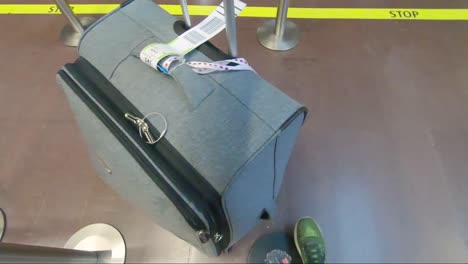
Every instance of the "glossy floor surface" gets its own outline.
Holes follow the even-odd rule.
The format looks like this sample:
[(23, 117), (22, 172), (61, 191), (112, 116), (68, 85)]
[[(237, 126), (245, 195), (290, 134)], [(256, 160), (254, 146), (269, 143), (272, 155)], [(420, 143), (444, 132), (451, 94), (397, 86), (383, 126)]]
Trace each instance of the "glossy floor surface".
[[(185, 243), (150, 221), (143, 212), (129, 205), (99, 179), (89, 162), (85, 145), (62, 91), (55, 83), (55, 74), (62, 65), (77, 57), (75, 49), (64, 47), (57, 37), (65, 21), (61, 16), (34, 15), (0, 15), (0, 59), (0, 207), (6, 211), (8, 222), (4, 242), (52, 246), (62, 246), (75, 231), (88, 224), (102, 222), (114, 225), (124, 234), (128, 249), (128, 262), (244, 262), (252, 242), (262, 234), (275, 230), (290, 230), (296, 219), (306, 215), (313, 216), (320, 224), (326, 238), (329, 262), (468, 262), (468, 79), (467, 22), (334, 20), (295, 20), (303, 32), (299, 47), (287, 52), (272, 52), (261, 47), (256, 40), (255, 30), (266, 20), (259, 18), (242, 18), (238, 20), (240, 54), (247, 59), (262, 76), (308, 107), (310, 113), (293, 152), (279, 199), (279, 213), (274, 223), (264, 222), (234, 247), (230, 254), (217, 258), (205, 257)], [(314, 1), (290, 1), (293, 6), (387, 7), (466, 7), (466, 1), (444, 1)], [(219, 35), (214, 42), (226, 48), (224, 37)], [(272, 1), (258, 1), (255, 5), (273, 5)]]

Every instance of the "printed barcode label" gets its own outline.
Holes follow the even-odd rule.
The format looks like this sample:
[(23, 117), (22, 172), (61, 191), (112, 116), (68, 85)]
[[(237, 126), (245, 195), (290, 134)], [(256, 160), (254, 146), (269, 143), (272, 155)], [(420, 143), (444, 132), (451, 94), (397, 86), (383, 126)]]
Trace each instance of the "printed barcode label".
[(216, 13), (217, 11), (220, 15), (224, 16), (224, 8), (220, 6), (219, 5), (216, 9)]
[(205, 40), (205, 37), (198, 32), (196, 31), (192, 31), (184, 35), (183, 37), (190, 42), (194, 44), (198, 44), (200, 42)]
[(216, 31), (224, 22), (223, 20), (217, 17), (214, 17), (204, 25), (199, 28), (205, 33), (209, 35), (210, 35)]
[[(176, 39), (169, 44), (179, 51), (181, 55), (183, 55), (189, 52), (201, 44), (205, 42), (223, 30), (226, 26), (225, 21), (224, 10), (222, 2), (209, 16), (196, 26), (181, 35)], [(246, 5), (246, 4), (238, 0), (234, 0), (235, 10), (235, 17), (239, 14)]]

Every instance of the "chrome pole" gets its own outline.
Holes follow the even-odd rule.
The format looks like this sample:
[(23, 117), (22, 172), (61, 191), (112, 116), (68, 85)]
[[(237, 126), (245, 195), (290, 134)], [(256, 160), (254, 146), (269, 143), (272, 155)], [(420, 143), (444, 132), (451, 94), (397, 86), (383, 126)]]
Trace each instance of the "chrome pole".
[(62, 30), (60, 36), (65, 45), (74, 47), (78, 46), (82, 35), (85, 29), (94, 23), (97, 19), (90, 17), (84, 17), (80, 19), (77, 18), (66, 0), (55, 0), (57, 7), (66, 18), (70, 22)]
[(191, 27), (191, 23), (190, 14), (189, 15), (187, 0), (180, 0), (181, 9), (182, 9), (183, 16), (185, 23), (188, 27)]
[(235, 15), (235, 11), (234, 0), (223, 0), (224, 6), (224, 13), (226, 21), (226, 31), (227, 39), (229, 47), (229, 53), (232, 57), (236, 57), (237, 55), (237, 33)]
[(81, 34), (85, 31), (82, 25), (78, 19), (74, 14), (68, 3), (64, 0), (55, 0), (56, 3), (58, 8), (61, 12), (67, 19), (75, 31)]
[(5, 232), (6, 226), (6, 217), (4, 212), (0, 207), (0, 241), (2, 241)]
[(300, 36), (300, 32), (298, 26), (294, 23), (287, 20), (287, 14), (288, 10), (289, 2), (288, 0), (278, 0), (277, 15), (275, 20), (270, 20), (257, 29), (257, 37), (260, 43), (265, 47), (272, 50), (281, 51), (288, 50), (294, 48), (299, 42)]
[(70, 249), (36, 246), (15, 244), (3, 243), (0, 242), (0, 263), (108, 263), (112, 252), (110, 251), (83, 251)]
[(279, 38), (283, 38), (287, 16), (289, 1), (287, 0), (279, 0), (279, 4), (277, 10), (277, 17), (275, 25), (275, 35)]

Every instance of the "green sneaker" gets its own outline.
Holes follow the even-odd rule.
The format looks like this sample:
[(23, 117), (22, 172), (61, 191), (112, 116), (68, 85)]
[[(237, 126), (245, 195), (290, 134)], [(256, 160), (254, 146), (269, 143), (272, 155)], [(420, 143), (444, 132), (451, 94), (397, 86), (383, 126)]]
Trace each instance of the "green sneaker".
[(295, 243), (303, 262), (308, 264), (313, 263), (326, 263), (326, 255), (325, 242), (322, 235), (320, 228), (316, 222), (312, 218), (308, 217), (303, 218), (299, 219), (295, 226), (294, 235)]

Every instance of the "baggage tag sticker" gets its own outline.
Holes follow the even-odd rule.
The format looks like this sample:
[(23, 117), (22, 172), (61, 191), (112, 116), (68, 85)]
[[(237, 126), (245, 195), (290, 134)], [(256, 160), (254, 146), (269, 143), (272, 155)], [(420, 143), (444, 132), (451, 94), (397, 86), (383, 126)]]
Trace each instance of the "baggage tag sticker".
[(167, 69), (159, 65), (159, 62), (163, 59), (169, 56), (178, 56), (179, 52), (171, 46), (167, 44), (159, 43), (154, 43), (145, 47), (140, 53), (140, 59), (146, 64), (153, 68), (161, 71), (168, 74)]
[[(224, 3), (221, 3), (210, 15), (201, 22), (191, 29), (185, 32), (181, 35), (169, 43), (174, 49), (178, 50), (181, 55), (185, 55), (202, 44), (206, 42), (221, 32), (226, 26), (225, 22), (226, 20), (224, 12)], [(234, 9), (235, 17), (237, 17), (246, 6), (246, 4), (239, 0), (234, 0)]]

